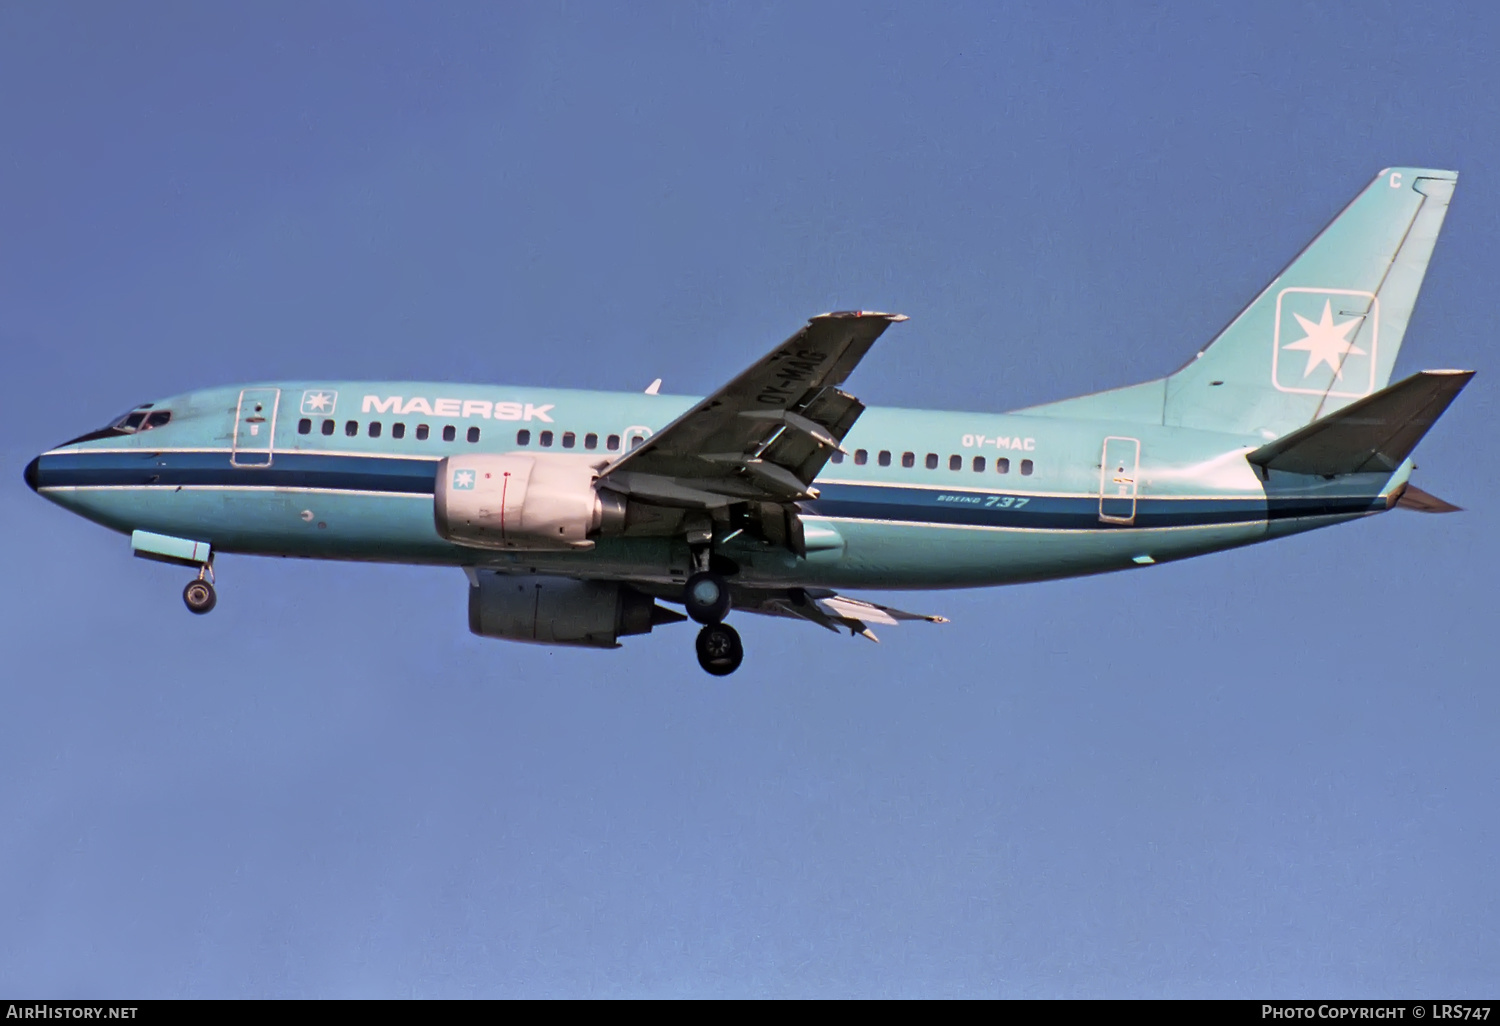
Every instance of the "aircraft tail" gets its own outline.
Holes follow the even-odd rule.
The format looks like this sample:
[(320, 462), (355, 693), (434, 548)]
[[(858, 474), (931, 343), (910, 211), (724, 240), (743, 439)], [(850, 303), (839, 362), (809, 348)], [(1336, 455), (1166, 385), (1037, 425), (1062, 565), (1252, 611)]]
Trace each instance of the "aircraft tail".
[(1366, 397), (1245, 455), (1249, 462), (1263, 468), (1297, 474), (1328, 476), (1362, 473), (1394, 473), (1473, 376), (1473, 371), (1442, 370), (1421, 372)]
[(1047, 416), (1125, 419), (1276, 438), (1377, 392), (1387, 385), (1457, 179), (1456, 172), (1415, 168), (1393, 168), (1383, 171), (1189, 363), (1167, 378), (1017, 412)]

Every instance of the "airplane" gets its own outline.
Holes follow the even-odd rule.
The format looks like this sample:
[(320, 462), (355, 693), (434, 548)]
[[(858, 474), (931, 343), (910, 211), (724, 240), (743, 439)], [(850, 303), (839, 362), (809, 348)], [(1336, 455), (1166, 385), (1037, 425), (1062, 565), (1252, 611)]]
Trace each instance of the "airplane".
[(419, 382), (285, 381), (205, 389), (147, 403), (30, 461), (23, 477), (46, 500), (130, 537), (134, 555), (196, 569), (183, 594), (188, 609), (202, 615), (215, 607), (214, 558), (221, 553), (456, 566), (467, 574), (469, 630), (481, 636), (558, 646), (618, 647), (621, 639), (692, 618), (699, 664), (716, 677), (735, 672), (745, 655), (730, 610), (790, 618), (875, 639), (871, 625), (943, 620), (844, 595), (846, 589), (939, 589), (1003, 585), (1138, 568), (1264, 541), (1401, 508), (1440, 513), (1458, 509), (1410, 484), (1413, 449), (1474, 373), (1431, 369), (1388, 383), (1458, 176), (1449, 170), (1386, 168), (1210, 342), (1174, 373), (1142, 383), (1004, 413), (868, 408), (841, 387), (878, 338), (903, 315), (862, 311), (821, 314), (706, 399), (659, 394), (660, 381), (633, 393)]

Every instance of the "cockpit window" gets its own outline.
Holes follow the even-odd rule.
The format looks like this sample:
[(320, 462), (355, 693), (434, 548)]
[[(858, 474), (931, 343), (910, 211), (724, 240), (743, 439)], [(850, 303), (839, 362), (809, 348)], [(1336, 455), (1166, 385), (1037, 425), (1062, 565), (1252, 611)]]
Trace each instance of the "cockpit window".
[(170, 421), (172, 415), (170, 410), (153, 409), (154, 404), (144, 404), (112, 422), (109, 431), (127, 434), (162, 427)]
[(122, 436), (162, 426), (169, 422), (172, 413), (167, 410), (153, 410), (155, 404), (147, 403), (136, 407), (131, 411), (110, 421), (108, 426), (70, 440), (63, 445), (71, 445), (83, 442)]

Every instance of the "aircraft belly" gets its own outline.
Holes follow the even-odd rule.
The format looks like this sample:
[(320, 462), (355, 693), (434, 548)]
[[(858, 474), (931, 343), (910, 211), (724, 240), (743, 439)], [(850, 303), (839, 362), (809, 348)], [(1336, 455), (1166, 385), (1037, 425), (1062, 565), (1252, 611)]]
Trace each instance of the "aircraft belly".
[(980, 530), (928, 525), (844, 521), (837, 524), (846, 541), (845, 556), (836, 566), (804, 561), (764, 576), (796, 576), (799, 583), (831, 587), (941, 588), (976, 587), (1061, 578), (1133, 568), (1141, 555), (1160, 562), (1253, 543), (1267, 537), (1265, 521), (1186, 527), (1097, 530), (996, 529)]
[[(1142, 498), (1134, 525), (1100, 522), (1096, 495), (1035, 496), (1022, 510), (987, 508), (982, 503), (882, 504), (884, 495), (855, 494), (803, 514), (815, 540), (823, 530), (842, 544), (800, 558), (785, 549), (742, 539), (720, 549), (740, 566), (739, 579), (748, 585), (901, 588), (976, 587), (1092, 574), (1176, 559), (1281, 536), (1364, 515), (1384, 506), (1366, 495), (1271, 488), (1272, 496)], [(480, 566), (504, 570), (676, 585), (686, 578), (687, 545), (669, 538), (609, 538), (590, 551), (557, 553), (489, 552), (453, 545), (436, 534), (431, 493), (226, 486), (50, 487), (49, 497), (88, 518), (125, 533), (136, 529), (209, 541), (222, 552), (315, 558)]]
[(439, 538), (434, 527), (431, 495), (314, 492), (267, 488), (173, 487), (134, 487), (58, 489), (48, 493), (55, 501), (105, 526), (124, 532), (138, 529), (209, 541), (221, 552), (299, 557), (423, 563), (459, 563), (464, 551)]

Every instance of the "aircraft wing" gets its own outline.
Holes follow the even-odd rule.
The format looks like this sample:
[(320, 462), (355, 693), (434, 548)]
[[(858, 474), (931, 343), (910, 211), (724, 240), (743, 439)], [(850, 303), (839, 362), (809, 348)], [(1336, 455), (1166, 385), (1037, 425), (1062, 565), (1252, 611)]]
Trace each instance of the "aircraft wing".
[(791, 502), (814, 496), (811, 483), (862, 412), (863, 404), (838, 388), (889, 324), (905, 320), (903, 315), (858, 311), (821, 314), (751, 367), (603, 471), (600, 483), (648, 502), (688, 508), (709, 509), (739, 501)]
[(873, 641), (879, 641), (867, 623), (895, 625), (902, 621), (950, 622), (943, 616), (912, 613), (886, 606), (840, 595), (828, 589), (793, 589), (790, 593), (781, 591), (759, 595), (736, 592), (735, 608), (743, 611), (803, 619), (836, 632), (842, 627), (848, 629), (852, 635), (861, 635)]

